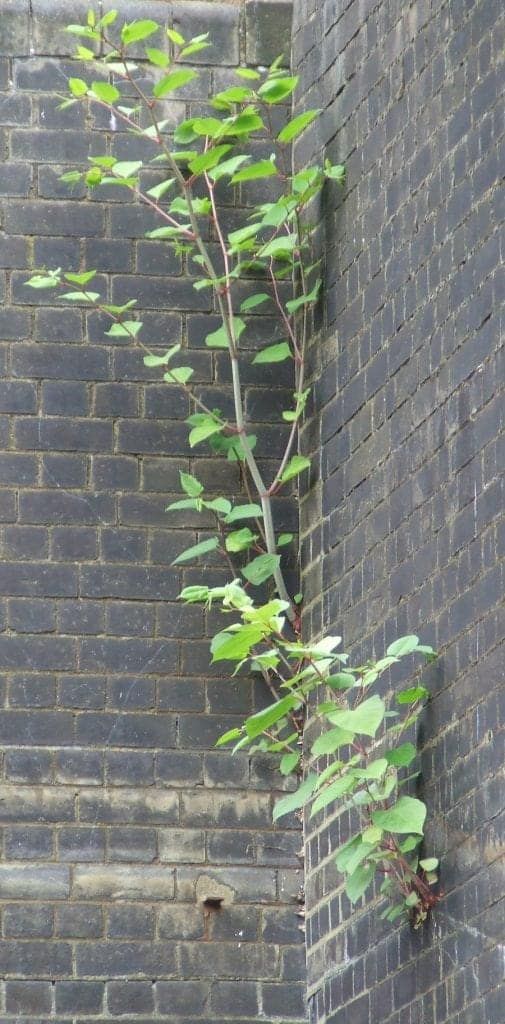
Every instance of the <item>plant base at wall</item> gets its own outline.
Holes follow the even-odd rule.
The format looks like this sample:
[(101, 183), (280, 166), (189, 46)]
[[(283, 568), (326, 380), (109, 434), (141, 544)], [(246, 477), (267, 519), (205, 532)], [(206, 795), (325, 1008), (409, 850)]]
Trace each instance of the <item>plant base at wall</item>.
[[(104, 110), (130, 134), (138, 149), (137, 159), (118, 160), (107, 152), (89, 158), (89, 166), (61, 176), (69, 185), (121, 189), (155, 212), (159, 224), (146, 235), (171, 246), (183, 257), (192, 288), (211, 294), (219, 325), (201, 340), (207, 351), (226, 356), (233, 393), (233, 412), (208, 407), (189, 352), (176, 345), (165, 351), (152, 337), (147, 344), (135, 296), (115, 305), (95, 287), (96, 270), (68, 274), (60, 269), (42, 269), (27, 282), (34, 289), (52, 289), (62, 302), (92, 307), (109, 319), (108, 336), (140, 344), (147, 368), (158, 368), (167, 387), (181, 388), (190, 401), (189, 446), (239, 464), (245, 497), (207, 495), (199, 479), (197, 457), (192, 472), (179, 474), (183, 496), (166, 510), (201, 514), (201, 538), (176, 558), (174, 565), (202, 564), (209, 555), (222, 557), (228, 574), (226, 585), (209, 587), (203, 582), (182, 589), (182, 601), (221, 607), (224, 627), (211, 640), (212, 661), (227, 664), (231, 673), (260, 673), (272, 695), (272, 702), (218, 742), (278, 756), (281, 776), (292, 776), (299, 785), (275, 805), (274, 819), (310, 806), (310, 816), (349, 808), (355, 831), (335, 857), (352, 904), (360, 900), (378, 877), (387, 903), (382, 915), (391, 921), (406, 913), (417, 928), (437, 902), (437, 858), (420, 856), (427, 807), (409, 791), (415, 783), (415, 726), (429, 693), (420, 682), (393, 692), (383, 683), (389, 670), (409, 655), (435, 656), (414, 634), (393, 641), (382, 659), (351, 667), (336, 635), (305, 644), (300, 637), (300, 594), (290, 594), (284, 566), (295, 537), (276, 527), (274, 498), (289, 493), (300, 475), (310, 469), (310, 460), (298, 451), (298, 429), (311, 390), (306, 385), (306, 350), (312, 310), (320, 294), (319, 262), (311, 252), (311, 208), (324, 187), (344, 186), (345, 168), (327, 162), (292, 171), (291, 145), (320, 115), (314, 108), (291, 118), (289, 105), (298, 83), (279, 58), (264, 72), (245, 66), (235, 68), (232, 84), (211, 96), (208, 111), (172, 125), (172, 99), (183, 99), (199, 68), (191, 63), (194, 55), (212, 44), (206, 33), (187, 40), (175, 29), (147, 18), (118, 26), (118, 14), (113, 9), (101, 17), (90, 12), (86, 24), (67, 27), (78, 40), (76, 56), (90, 75), (69, 78), (70, 95), (62, 105), (84, 103)], [(272, 384), (280, 374), (292, 380), (292, 402), (278, 414), (285, 448), (268, 479), (245, 411), (243, 371), (260, 373), (264, 366)], [(267, 310), (277, 326), (268, 344), (258, 350), (248, 344), (256, 314)], [(243, 223), (230, 225), (221, 201), (231, 189), (238, 194)], [(303, 728), (307, 708), (320, 727), (316, 740), (304, 749)]]

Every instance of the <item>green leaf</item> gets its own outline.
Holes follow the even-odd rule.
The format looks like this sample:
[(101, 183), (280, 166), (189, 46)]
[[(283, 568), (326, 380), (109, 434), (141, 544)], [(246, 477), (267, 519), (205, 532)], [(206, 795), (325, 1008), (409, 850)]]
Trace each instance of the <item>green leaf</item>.
[(182, 87), (194, 79), (198, 76), (196, 71), (189, 69), (180, 69), (169, 73), (161, 78), (159, 82), (153, 87), (153, 94), (156, 98), (160, 98)]
[(271, 176), (278, 174), (278, 170), (273, 161), (269, 160), (263, 160), (250, 165), (234, 174), (230, 182), (234, 184)]
[(165, 509), (165, 511), (172, 511), (189, 509), (196, 510), (198, 509), (198, 503), (196, 499), (192, 498), (186, 498), (170, 503)]
[(179, 32), (172, 28), (168, 27), (167, 26), (166, 31), (167, 36), (176, 46), (184, 46), (185, 40), (183, 36)]
[(207, 48), (212, 45), (208, 40), (208, 33), (205, 33), (190, 40), (188, 44), (181, 50), (180, 57), (186, 57), (200, 51), (205, 48)]
[(253, 107), (245, 108), (240, 114), (230, 118), (223, 122), (225, 126), (223, 135), (240, 137), (248, 135), (252, 132), (262, 129), (265, 127), (261, 118)]
[(127, 320), (120, 323), (115, 323), (110, 327), (108, 331), (104, 332), (106, 336), (117, 337), (136, 337), (143, 325), (143, 322)]
[(229, 344), (228, 334), (224, 324), (215, 331), (212, 332), (205, 337), (205, 343), (208, 348), (228, 348)]
[(299, 706), (301, 700), (291, 695), (289, 695), (253, 715), (246, 719), (245, 723), (245, 727), (247, 734), (250, 738), (255, 738), (267, 729), (269, 729), (287, 715), (290, 711)]
[(198, 175), (215, 167), (220, 161), (222, 156), (230, 150), (231, 147), (228, 143), (213, 147), (189, 162), (189, 168), (192, 174)]
[(247, 155), (237, 155), (221, 163), (209, 172), (209, 176), (213, 181), (217, 181), (226, 176), (230, 176), (234, 175), (239, 167), (246, 161), (251, 158)]
[(155, 229), (146, 233), (146, 238), (151, 239), (158, 239), (173, 238), (185, 234), (189, 227), (188, 225), (182, 225), (178, 227), (165, 226)]
[(355, 835), (342, 845), (337, 852), (335, 860), (338, 870), (343, 873), (346, 872), (349, 860), (353, 857), (356, 850), (361, 844), (361, 835)]
[(327, 178), (337, 181), (340, 185), (344, 184), (346, 176), (346, 169), (344, 165), (340, 164), (332, 165), (329, 161), (325, 161), (324, 173)]
[(82, 180), (83, 175), (77, 171), (71, 171), (59, 176), (59, 180), (65, 183), (72, 184), (76, 183)]
[(234, 69), (236, 75), (244, 79), (249, 80), (257, 80), (260, 78), (260, 74), (256, 71), (250, 68), (244, 67), (238, 67)]
[(275, 822), (281, 817), (303, 807), (310, 797), (314, 789), (317, 782), (317, 774), (309, 773), (305, 779), (294, 793), (291, 793), (284, 797), (275, 804), (273, 812), (273, 821)]
[(175, 178), (170, 178), (163, 181), (157, 185), (149, 189), (146, 194), (158, 200), (162, 198), (175, 182)]
[(226, 550), (233, 553), (239, 552), (247, 549), (253, 544), (256, 539), (256, 535), (252, 533), (248, 526), (229, 534), (226, 539), (225, 544)]
[(422, 837), (418, 836), (407, 836), (409, 837), (400, 844), (400, 851), (403, 853), (407, 853), (413, 851), (422, 842)]
[(100, 294), (95, 292), (89, 291), (86, 292), (82, 291), (78, 291), (74, 292), (68, 292), (63, 294), (60, 298), (73, 302), (95, 302), (100, 298)]
[(93, 95), (101, 101), (110, 104), (115, 103), (120, 97), (120, 93), (118, 89), (109, 83), (98, 81), (94, 81), (91, 85), (90, 89)]
[(309, 458), (295, 454), (291, 459), (284, 471), (281, 477), (281, 482), (284, 483), (297, 476), (304, 470), (310, 467), (311, 462)]
[(43, 274), (35, 275), (29, 280), (25, 284), (35, 289), (41, 289), (58, 287), (60, 282), (59, 278), (55, 272), (45, 275)]
[(174, 382), (184, 384), (191, 378), (194, 372), (193, 367), (176, 367), (164, 374), (164, 380), (170, 383)]
[(295, 313), (301, 306), (315, 302), (318, 297), (322, 282), (321, 279), (318, 279), (311, 291), (286, 302), (286, 307), (290, 313)]
[(398, 767), (408, 766), (416, 758), (416, 748), (412, 743), (408, 742), (399, 747), (388, 752), (385, 756), (389, 764)]
[(68, 83), (70, 90), (74, 96), (78, 97), (82, 97), (87, 93), (88, 89), (86, 82), (79, 78), (74, 78), (70, 77), (68, 80)]
[(96, 271), (89, 271), (81, 274), (67, 273), (64, 274), (64, 278), (71, 283), (83, 286), (90, 282), (96, 275)]
[(383, 833), (381, 829), (375, 826), (370, 826), (362, 831), (362, 838), (363, 842), (368, 843), (372, 845), (376, 845), (382, 838)]
[(280, 555), (263, 554), (256, 558), (241, 570), (243, 576), (254, 585), (259, 585), (264, 582), (273, 575), (280, 563)]
[(215, 549), (219, 546), (219, 541), (217, 537), (213, 537), (192, 546), (184, 551), (176, 557), (171, 564), (174, 565), (189, 561), (197, 558)]
[(274, 238), (261, 248), (260, 255), (264, 257), (270, 257), (279, 258), (291, 254), (298, 244), (298, 236), (293, 233), (288, 234), (284, 234), (279, 237)]
[(324, 733), (315, 740), (311, 752), (314, 757), (323, 755), (333, 753), (340, 747), (344, 745), (349, 745), (354, 740), (354, 733), (336, 726)]
[(277, 547), (287, 546), (293, 539), (294, 535), (291, 533), (283, 533), (278, 536), (277, 542)]
[[(255, 625), (245, 625), (233, 633), (224, 632), (214, 637), (211, 646), (211, 650), (213, 654), (212, 663), (223, 660), (240, 661), (248, 657), (252, 648), (262, 639), (263, 633), (261, 626)], [(245, 723), (246, 731), (248, 722), (252, 719), (247, 719)]]
[(356, 680), (354, 676), (348, 673), (337, 673), (327, 677), (325, 682), (331, 689), (340, 690), (350, 689), (356, 685)]
[(346, 881), (345, 890), (350, 901), (354, 904), (361, 898), (370, 884), (375, 874), (375, 867), (372, 863), (368, 865), (360, 865)]
[(242, 734), (242, 730), (238, 728), (232, 728), (220, 736), (214, 745), (217, 747), (224, 745), (234, 740), (239, 738)]
[(259, 231), (261, 227), (261, 223), (255, 223), (229, 233), (228, 238), (230, 246), (230, 251), (237, 251), (237, 247), (238, 247), (244, 244), (254, 237)]
[(188, 495), (193, 498), (199, 497), (203, 493), (204, 489), (203, 485), (193, 476), (190, 474), (180, 471), (179, 475), (180, 477), (180, 483), (183, 491)]
[(100, 33), (88, 26), (84, 26), (72, 24), (66, 26), (64, 30), (71, 34), (95, 40), (100, 40)]
[(423, 686), (416, 686), (402, 691), (396, 695), (396, 702), (401, 705), (414, 703), (419, 700), (423, 700), (429, 697), (430, 695), (429, 691)]
[(124, 45), (129, 45), (132, 43), (140, 41), (154, 34), (160, 27), (156, 22), (147, 19), (145, 20), (135, 21), (129, 24), (125, 23), (122, 28), (121, 33), (121, 40)]
[(159, 356), (152, 354), (145, 355), (143, 360), (144, 364), (149, 367), (157, 367), (168, 364), (171, 359), (180, 349), (181, 345), (174, 345), (162, 355)]
[(262, 518), (263, 514), (261, 506), (256, 504), (244, 504), (246, 505), (237, 506), (231, 510), (224, 520), (228, 524), (245, 519), (256, 518)]
[(338, 710), (331, 714), (330, 720), (344, 729), (348, 729), (354, 733), (360, 733), (372, 737), (374, 737), (384, 717), (385, 707), (383, 700), (378, 695), (374, 695), (363, 702), (354, 709), (350, 710)]
[(423, 870), (427, 872), (431, 872), (436, 870), (439, 864), (439, 859), (433, 857), (420, 860), (419, 865)]
[(240, 306), (241, 312), (247, 312), (261, 304), (262, 304), (266, 301), (269, 301), (270, 297), (267, 293), (256, 293), (243, 301)]
[(414, 635), (407, 635), (399, 638), (389, 645), (386, 652), (387, 656), (396, 657), (400, 657), (412, 653), (419, 646), (419, 638)]
[(123, 162), (115, 162), (113, 169), (113, 174), (120, 178), (129, 178), (135, 176), (142, 167), (144, 163), (141, 161), (127, 161)]
[(391, 809), (383, 811), (378, 810), (372, 813), (372, 822), (386, 831), (396, 833), (412, 833), (422, 835), (426, 813), (426, 806), (421, 800), (403, 795)]
[(376, 848), (376, 843), (370, 843), (362, 840), (362, 837), (360, 836), (356, 845), (348, 854), (345, 859), (346, 864), (345, 868), (340, 867), (338, 854), (336, 860), (338, 868), (342, 871), (351, 875), (355, 872), (358, 867)]
[(269, 346), (257, 353), (253, 360), (253, 364), (267, 364), (281, 362), (292, 356), (291, 350), (288, 342), (285, 341), (280, 343)]
[(231, 509), (231, 503), (229, 500), (222, 497), (217, 497), (217, 498), (204, 502), (204, 507), (211, 510), (219, 513), (223, 515), (227, 515)]
[(352, 769), (353, 776), (358, 779), (379, 781), (383, 777), (388, 767), (388, 761), (384, 758), (379, 758), (362, 768), (356, 768)]
[(277, 137), (277, 140), (282, 143), (287, 143), (298, 137), (307, 126), (314, 121), (317, 116), (321, 113), (321, 109), (312, 109), (295, 117), (291, 120), (282, 128)]
[(146, 47), (146, 54), (150, 62), (154, 65), (158, 67), (166, 67), (169, 63), (169, 59), (168, 55), (158, 48), (154, 48)]
[(195, 446), (223, 429), (223, 423), (206, 414), (202, 414), (201, 418), (196, 426), (189, 432), (189, 442), (191, 448)]
[(310, 815), (311, 819), (319, 810), (323, 809), (346, 793), (356, 787), (356, 781), (351, 775), (347, 774), (333, 782), (318, 795), (312, 806)]
[(281, 102), (291, 95), (298, 83), (298, 76), (287, 77), (268, 79), (259, 87), (258, 94), (265, 103), (274, 104)]
[(404, 902), (406, 907), (411, 908), (419, 904), (420, 900), (419, 896), (416, 891), (412, 891), (407, 897)]
[(285, 776), (289, 775), (296, 768), (300, 761), (300, 753), (291, 752), (283, 755), (280, 762), (279, 769), (282, 775)]
[(222, 132), (222, 122), (216, 118), (210, 117), (205, 118), (195, 117), (191, 122), (193, 131), (196, 135), (205, 136), (216, 138), (220, 136)]

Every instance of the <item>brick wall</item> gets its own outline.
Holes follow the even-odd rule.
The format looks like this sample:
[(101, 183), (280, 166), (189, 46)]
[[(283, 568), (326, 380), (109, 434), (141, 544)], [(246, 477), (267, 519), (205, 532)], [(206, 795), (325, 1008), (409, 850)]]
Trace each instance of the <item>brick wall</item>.
[[(165, 515), (165, 505), (179, 494), (179, 472), (192, 466), (210, 491), (240, 486), (233, 465), (202, 456), (192, 464), (186, 441), (186, 402), (144, 367), (141, 351), (105, 336), (96, 314), (56, 304), (52, 295), (23, 286), (33, 267), (98, 268), (100, 290), (116, 302), (137, 294), (150, 341), (163, 349), (180, 339), (195, 351), (191, 357), (208, 400), (225, 408), (231, 397), (223, 362), (200, 346), (212, 323), (208, 292), (195, 292), (180, 260), (168, 247), (142, 239), (150, 224), (141, 207), (103, 190), (87, 196), (60, 183), (58, 175), (108, 146), (113, 154), (129, 155), (131, 140), (94, 110), (57, 110), (68, 76), (80, 73), (70, 58), (76, 41), (61, 28), (85, 15), (88, 3), (72, 0), (0, 0), (1, 237), (0, 384), (0, 607), (1, 739), (4, 752), (0, 783), (2, 938), (0, 944), (1, 1020), (22, 1022), (104, 1020), (176, 1021), (297, 1020), (303, 1016), (303, 942), (298, 926), (299, 834), (271, 827), (271, 767), (212, 749), (215, 738), (265, 698), (246, 680), (226, 684), (209, 670), (207, 624), (199, 608), (180, 608), (175, 599), (182, 585), (200, 578), (200, 570), (174, 571), (169, 562), (195, 539), (202, 520)], [(212, 87), (224, 87), (237, 60), (264, 64), (289, 42), (290, 7), (284, 3), (250, 2), (243, 7), (213, 3), (128, 3), (118, 4), (126, 20), (142, 15), (170, 19), (190, 35), (209, 30), (215, 44), (176, 112), (199, 110)], [(267, 459), (281, 442), (253, 374), (246, 399)], [(222, 910), (205, 912), (204, 898), (223, 896)], [(270, 330), (268, 318), (256, 317), (259, 334)], [(286, 506), (284, 522), (293, 525), (294, 510)]]
[(499, 327), (504, 292), (499, 230), (503, 219), (503, 193), (498, 190), (503, 144), (503, 7), (497, 0), (414, 0), (296, 0), (294, 61), (302, 76), (303, 104), (325, 109), (319, 128), (305, 134), (298, 147), (297, 162), (324, 146), (332, 160), (347, 163), (348, 183), (343, 202), (336, 187), (329, 188), (320, 215), (320, 238), (326, 261), (327, 293), (320, 334), (312, 349), (317, 403), (303, 435), (306, 450), (314, 455), (313, 482), (303, 501), (302, 520), (306, 630), (342, 632), (346, 650), (378, 655), (395, 635), (418, 631), (442, 656), (427, 677), (434, 696), (420, 723), (421, 791), (429, 807), (428, 849), (442, 858), (442, 884), (447, 894), (433, 922), (421, 933), (379, 922), (372, 899), (352, 911), (340, 888), (332, 853), (346, 835), (347, 817), (327, 819), (318, 831), (306, 831), (309, 991), (312, 1020), (332, 1024), (497, 1024), (503, 1020), (504, 851), (503, 720), (503, 578), (504, 354)]

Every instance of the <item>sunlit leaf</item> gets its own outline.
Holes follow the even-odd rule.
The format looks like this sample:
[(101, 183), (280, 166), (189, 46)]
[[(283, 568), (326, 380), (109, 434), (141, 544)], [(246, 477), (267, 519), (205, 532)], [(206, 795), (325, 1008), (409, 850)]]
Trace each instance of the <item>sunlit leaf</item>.
[(280, 555), (264, 554), (256, 558), (241, 570), (243, 576), (250, 582), (255, 585), (259, 585), (264, 582), (274, 574), (280, 563)]
[(294, 793), (291, 793), (281, 799), (275, 804), (273, 812), (273, 821), (275, 822), (281, 817), (303, 807), (310, 797), (314, 789), (317, 782), (317, 774), (309, 773), (305, 779)]
[(426, 815), (426, 806), (421, 800), (407, 796), (402, 796), (393, 807), (388, 810), (378, 810), (372, 813), (372, 822), (386, 831), (396, 833), (406, 833), (423, 834), (424, 823)]
[(219, 541), (217, 537), (213, 537), (199, 543), (190, 547), (177, 556), (173, 561), (171, 565), (175, 565), (194, 560), (207, 553), (216, 549), (219, 545)]

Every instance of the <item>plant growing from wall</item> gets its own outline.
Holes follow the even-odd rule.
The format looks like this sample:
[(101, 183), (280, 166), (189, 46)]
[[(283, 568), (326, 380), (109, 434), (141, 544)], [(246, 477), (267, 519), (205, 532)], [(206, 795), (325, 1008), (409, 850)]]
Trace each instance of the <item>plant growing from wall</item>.
[[(90, 158), (90, 168), (62, 175), (69, 184), (84, 181), (89, 188), (119, 186), (156, 212), (160, 223), (146, 237), (164, 240), (186, 256), (195, 289), (211, 291), (221, 325), (204, 338), (206, 348), (228, 354), (233, 391), (233, 416), (207, 406), (194, 382), (190, 354), (176, 344), (166, 352), (145, 340), (134, 297), (121, 305), (109, 304), (94, 288), (95, 270), (67, 274), (60, 269), (39, 271), (28, 283), (35, 289), (54, 289), (65, 302), (94, 306), (111, 320), (106, 335), (140, 343), (147, 367), (159, 369), (168, 387), (181, 387), (192, 403), (188, 420), (190, 449), (205, 446), (240, 465), (247, 499), (207, 495), (196, 473), (180, 473), (183, 497), (167, 508), (201, 513), (204, 538), (178, 556), (174, 564), (193, 563), (215, 552), (223, 557), (230, 579), (224, 586), (186, 586), (180, 600), (221, 608), (225, 622), (211, 642), (212, 662), (223, 662), (231, 672), (261, 673), (272, 694), (272, 702), (218, 741), (278, 755), (281, 775), (294, 775), (300, 784), (275, 804), (274, 819), (305, 807), (312, 816), (338, 804), (351, 809), (355, 832), (336, 855), (352, 903), (361, 898), (379, 872), (382, 877), (381, 892), (391, 898), (383, 914), (391, 921), (406, 911), (417, 927), (436, 903), (437, 859), (419, 857), (426, 814), (425, 803), (403, 791), (417, 749), (404, 735), (411, 732), (429, 692), (419, 684), (385, 695), (372, 689), (392, 666), (413, 653), (432, 659), (433, 651), (411, 635), (394, 641), (380, 660), (352, 667), (334, 635), (304, 644), (300, 634), (299, 595), (291, 596), (285, 579), (284, 554), (294, 537), (276, 531), (273, 504), (311, 464), (297, 449), (298, 429), (310, 391), (304, 380), (311, 309), (319, 297), (318, 263), (311, 258), (310, 208), (328, 179), (344, 182), (344, 167), (328, 163), (291, 170), (291, 143), (320, 115), (314, 109), (287, 120), (286, 107), (298, 83), (278, 59), (264, 74), (245, 66), (235, 68), (235, 83), (212, 97), (208, 114), (185, 119), (170, 133), (163, 109), (198, 73), (189, 63), (193, 55), (210, 45), (206, 34), (189, 40), (147, 18), (117, 27), (117, 11), (110, 11), (101, 18), (90, 13), (86, 24), (67, 27), (80, 39), (76, 56), (91, 67), (91, 81), (71, 76), (66, 106), (81, 101), (101, 106), (139, 142), (139, 159), (121, 161), (106, 153)], [(273, 309), (281, 334), (255, 353), (253, 363), (275, 376), (277, 364), (291, 362), (294, 381), (292, 406), (281, 413), (286, 432), (285, 448), (274, 475), (266, 481), (244, 411), (242, 371), (248, 353), (240, 346), (252, 313)], [(264, 181), (274, 185), (276, 198), (250, 206), (240, 227), (226, 229), (219, 201), (220, 191)], [(301, 737), (307, 705), (320, 724), (319, 737), (304, 751)], [(279, 128), (279, 109), (286, 115)]]

